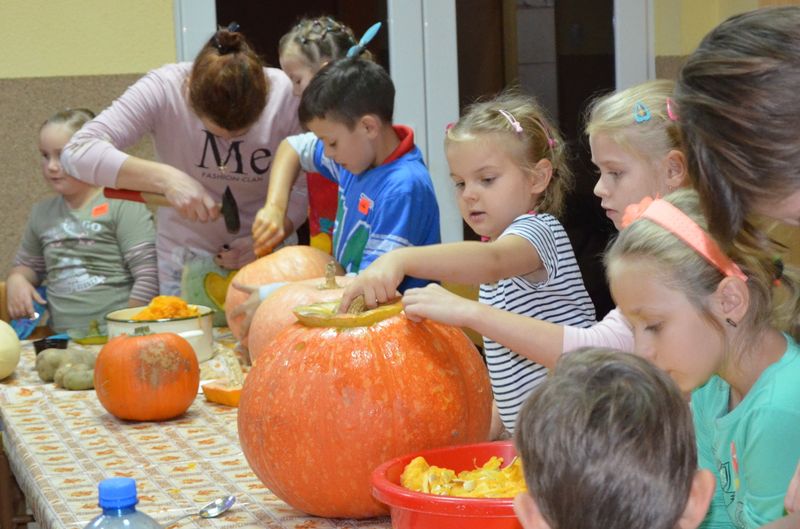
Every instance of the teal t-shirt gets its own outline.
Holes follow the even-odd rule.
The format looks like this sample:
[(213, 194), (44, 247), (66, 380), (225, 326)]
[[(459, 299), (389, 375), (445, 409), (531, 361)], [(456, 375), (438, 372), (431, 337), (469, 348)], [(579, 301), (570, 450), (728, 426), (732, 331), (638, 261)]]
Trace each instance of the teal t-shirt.
[(789, 336), (785, 336), (788, 342), (786, 351), (779, 361), (769, 366), (761, 375), (737, 407), (729, 411), (730, 386), (717, 375), (693, 393), (691, 401), (698, 446), (699, 467), (711, 470), (717, 479), (717, 488), (708, 513), (700, 528), (757, 528), (784, 516), (784, 498), (791, 478), (800, 458), (800, 347)]
[(35, 263), (42, 263), (46, 272), (48, 306), (51, 316), (50, 327), (57, 332), (63, 332), (70, 328), (86, 328), (90, 320), (96, 319), (103, 325), (105, 315), (112, 310), (127, 307), (134, 279), (124, 260), (124, 254), (130, 249), (143, 243), (154, 243), (155, 233), (152, 215), (143, 204), (119, 200), (109, 200), (99, 193), (80, 209), (71, 209), (60, 195), (46, 199), (34, 205), (23, 236), (17, 260), (24, 264), (31, 262), (34, 270), (40, 269)]

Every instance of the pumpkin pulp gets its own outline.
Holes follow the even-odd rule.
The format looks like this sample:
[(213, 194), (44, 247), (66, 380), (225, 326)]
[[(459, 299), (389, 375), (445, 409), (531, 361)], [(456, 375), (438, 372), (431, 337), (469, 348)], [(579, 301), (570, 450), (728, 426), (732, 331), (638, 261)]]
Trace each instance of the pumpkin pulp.
[[(340, 302), (334, 301), (296, 307), (293, 311), (298, 320), (303, 324), (310, 327), (328, 327), (343, 328), (364, 327), (372, 325), (396, 315), (403, 311), (402, 302), (397, 302), (379, 306), (374, 309), (358, 312), (338, 313)], [(352, 305), (359, 306), (356, 302)]]

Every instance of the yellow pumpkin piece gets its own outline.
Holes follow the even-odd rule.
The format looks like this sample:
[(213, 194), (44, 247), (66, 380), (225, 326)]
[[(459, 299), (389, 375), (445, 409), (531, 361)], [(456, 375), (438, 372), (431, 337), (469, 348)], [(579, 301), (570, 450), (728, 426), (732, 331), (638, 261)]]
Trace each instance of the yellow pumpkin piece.
[(405, 468), (401, 477), (401, 485), (407, 489), (430, 494), (460, 497), (489, 498), (514, 498), (518, 493), (527, 491), (520, 459), (516, 458), (505, 468), (500, 468), (504, 459), (493, 455), (484, 465), (473, 470), (463, 471), (457, 474), (452, 470), (429, 465), (423, 457), (418, 457), (412, 460)]
[(232, 407), (238, 407), (240, 399), (242, 387), (228, 385), (227, 381), (223, 380), (213, 380), (201, 386), (204, 396), (208, 401)]
[(190, 306), (183, 300), (176, 296), (171, 296), (161, 295), (153, 298), (147, 307), (131, 318), (132, 320), (141, 321), (145, 321), (176, 318), (183, 318), (199, 316), (199, 310), (194, 306)]
[(334, 327), (341, 328), (364, 327), (369, 326), (389, 318), (402, 312), (403, 308), (401, 301), (385, 305), (356, 314), (346, 313), (338, 313), (339, 301), (317, 303), (310, 305), (296, 307), (293, 311), (298, 320), (306, 326), (315, 327)]
[(215, 272), (210, 272), (205, 275), (204, 280), (204, 288), (206, 293), (213, 303), (220, 309), (224, 310), (225, 306), (225, 300), (228, 288), (233, 279), (236, 274), (236, 271), (232, 271), (227, 276), (223, 276)]

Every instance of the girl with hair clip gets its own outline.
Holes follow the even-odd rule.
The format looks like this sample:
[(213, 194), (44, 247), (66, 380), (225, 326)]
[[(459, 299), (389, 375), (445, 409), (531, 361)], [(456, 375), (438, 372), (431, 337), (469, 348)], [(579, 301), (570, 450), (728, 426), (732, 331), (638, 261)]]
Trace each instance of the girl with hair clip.
[[(329, 16), (313, 18), (304, 18), (279, 40), (279, 61), (282, 69), (290, 78), (294, 95), (300, 97), (313, 76), (324, 66), (332, 61), (346, 57), (351, 49), (358, 44), (353, 31), (345, 25)], [(332, 236), (338, 203), (338, 184), (317, 173), (307, 173), (306, 179), (308, 192), (310, 245), (328, 253), (332, 253)], [(372, 59), (371, 53), (362, 47), (359, 55), (363, 58)]]
[(41, 169), (45, 180), (57, 195), (34, 204), (7, 281), (9, 314), (13, 318), (27, 318), (34, 314), (34, 302), (44, 305), (45, 301), (34, 288), (46, 281), (47, 304), (50, 314), (49, 327), (60, 334), (71, 328), (87, 330), (91, 320), (103, 321), (105, 314), (120, 308), (147, 304), (158, 292), (157, 269), (154, 240), (155, 232), (151, 214), (143, 204), (105, 198), (100, 189), (72, 177), (60, 163), (59, 156), (73, 133), (95, 116), (91, 111), (84, 109), (68, 109), (56, 113), (47, 119), (40, 128), (38, 144), (41, 155)]
[[(598, 167), (599, 177), (594, 190), (608, 216), (618, 228), (625, 207), (646, 197), (662, 196), (685, 184), (686, 176), (685, 163), (670, 98), (673, 87), (672, 81), (659, 80), (644, 83), (622, 91), (601, 97), (593, 102), (588, 111), (586, 131), (589, 136), (593, 163)], [(525, 357), (548, 368), (553, 368), (563, 353), (585, 346), (605, 346), (627, 351), (633, 351), (633, 336), (629, 324), (618, 310), (613, 310), (600, 322), (590, 327), (527, 317), (461, 298), (435, 284), (424, 288), (407, 290), (403, 298), (406, 314), (413, 318), (428, 318), (459, 326), (469, 327)], [(377, 292), (379, 301), (393, 292)]]
[[(161, 293), (178, 295), (184, 264), (199, 258), (215, 259), (216, 263), (228, 269), (238, 268), (255, 258), (250, 232), (256, 213), (264, 203), (273, 156), (281, 140), (301, 131), (297, 115), (298, 99), (292, 94), (291, 81), (281, 70), (266, 67), (234, 23), (217, 31), (199, 52), (193, 63), (170, 64), (149, 72), (74, 136), (62, 155), (62, 161), (71, 174), (94, 185), (138, 190), (163, 194), (173, 207), (158, 210), (157, 244)], [(305, 188), (301, 185), (293, 188), (284, 227), (291, 234), (305, 219), (307, 207)], [(220, 202), (226, 187), (230, 189), (238, 204), (241, 226), (238, 234), (230, 234), (220, 216)], [(147, 134), (152, 134), (158, 161), (146, 160), (121, 152)]]
[(628, 208), (622, 221), (624, 228), (605, 256), (612, 294), (634, 329), (635, 353), (648, 359), (670, 374), (684, 393), (690, 394), (698, 446), (699, 465), (716, 473), (717, 490), (703, 527), (756, 528), (780, 518), (784, 512), (784, 496), (800, 452), (800, 347), (790, 335), (780, 331), (787, 326), (799, 297), (797, 279), (788, 270), (781, 282), (787, 295), (782, 303), (774, 299), (773, 263), (770, 253), (742, 252), (735, 247), (726, 255), (708, 231), (697, 193), (686, 189), (662, 199), (647, 199)]
[[(570, 241), (556, 217), (562, 211), (565, 195), (572, 183), (572, 176), (567, 165), (563, 143), (534, 99), (520, 94), (507, 92), (491, 100), (474, 104), (446, 133), (445, 150), (462, 216), (474, 231), (483, 237), (485, 242), (462, 242), (396, 249), (381, 256), (358, 275), (344, 293), (340, 309), (345, 311), (353, 299), (362, 294), (368, 306), (391, 299), (405, 276), (480, 285), (480, 303), (526, 317), (533, 317), (584, 328), (594, 323), (594, 308), (584, 286)], [(500, 419), (507, 430), (512, 432), (518, 411), (528, 394), (546, 378), (547, 368), (486, 337), (485, 342), (486, 357)], [(503, 430), (496, 421), (493, 433), (496, 437)]]

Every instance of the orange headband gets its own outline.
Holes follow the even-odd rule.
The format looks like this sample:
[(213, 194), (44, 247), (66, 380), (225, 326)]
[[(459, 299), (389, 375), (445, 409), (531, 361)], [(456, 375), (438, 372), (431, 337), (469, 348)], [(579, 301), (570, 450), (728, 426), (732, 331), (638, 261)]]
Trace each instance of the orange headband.
[(746, 282), (747, 278), (738, 265), (731, 260), (719, 247), (716, 243), (701, 227), (682, 211), (667, 201), (660, 199), (654, 200), (650, 197), (645, 197), (637, 204), (633, 204), (626, 207), (621, 224), (623, 229), (639, 218), (649, 219), (670, 232), (680, 239), (725, 275), (731, 277), (736, 277)]

